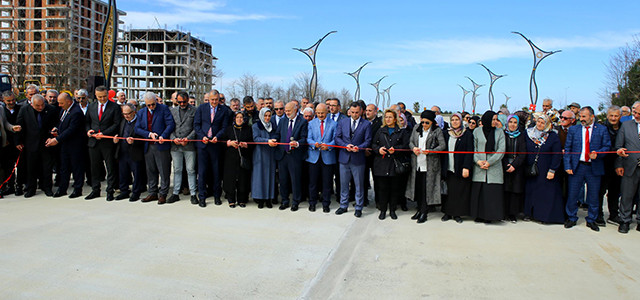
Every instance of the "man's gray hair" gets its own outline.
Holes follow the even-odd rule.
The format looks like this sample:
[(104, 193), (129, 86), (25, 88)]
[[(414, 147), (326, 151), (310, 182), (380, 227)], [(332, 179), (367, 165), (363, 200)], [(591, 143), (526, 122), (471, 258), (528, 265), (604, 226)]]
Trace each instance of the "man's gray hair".
[(312, 108), (308, 107), (307, 107), (303, 110), (303, 114), (309, 112), (311, 112), (313, 115), (314, 111)]
[(613, 105), (609, 107), (607, 111), (607, 113), (611, 111), (616, 111), (621, 112), (621, 108), (620, 107), (616, 105)]
[(84, 95), (82, 96), (88, 97), (88, 91), (85, 89), (80, 89), (76, 92), (80, 95)]
[(2, 96), (4, 98), (15, 97), (15, 95), (12, 90), (8, 90), (4, 92), (3, 91)]
[(49, 89), (48, 91), (47, 89), (47, 94), (49, 93), (53, 93), (57, 95), (55, 96), (59, 95), (59, 92), (57, 90), (53, 89)]
[(210, 91), (209, 94), (211, 96), (215, 95), (219, 95), (219, 91), (215, 89), (214, 89)]
[(284, 101), (282, 100), (278, 100), (274, 102), (274, 106), (276, 103), (282, 103), (284, 106)]
[(43, 96), (40, 94), (36, 94), (32, 96), (31, 101), (32, 103), (36, 101), (42, 101), (44, 102), (45, 100), (44, 96)]
[(121, 95), (126, 95), (124, 91), (118, 91), (116, 94), (117, 98), (118, 97)]
[(134, 105), (136, 108), (138, 105), (138, 101), (135, 99), (129, 99), (127, 102), (127, 104)]
[(157, 100), (157, 95), (155, 93), (151, 92), (147, 92), (143, 95), (142, 99), (145, 103), (148, 100)]
[(26, 91), (33, 90), (35, 90), (33, 89), (38, 90), (38, 86), (34, 84), (31, 84), (27, 86), (25, 90)]
[(632, 106), (633, 109), (634, 107), (634, 109), (638, 106), (640, 106), (640, 101), (636, 101)]
[(128, 103), (122, 105), (122, 108), (127, 107), (128, 107), (134, 112), (136, 112), (137, 108), (134, 104), (128, 102)]

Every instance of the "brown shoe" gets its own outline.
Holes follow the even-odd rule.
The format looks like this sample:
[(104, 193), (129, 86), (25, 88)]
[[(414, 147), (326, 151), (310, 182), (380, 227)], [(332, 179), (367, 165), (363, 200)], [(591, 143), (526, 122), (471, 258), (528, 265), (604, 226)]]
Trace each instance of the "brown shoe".
[(161, 205), (166, 203), (166, 196), (161, 196), (163, 195), (159, 196), (158, 201), (158, 205)]
[(149, 202), (151, 201), (158, 200), (158, 196), (154, 194), (150, 194), (140, 202)]

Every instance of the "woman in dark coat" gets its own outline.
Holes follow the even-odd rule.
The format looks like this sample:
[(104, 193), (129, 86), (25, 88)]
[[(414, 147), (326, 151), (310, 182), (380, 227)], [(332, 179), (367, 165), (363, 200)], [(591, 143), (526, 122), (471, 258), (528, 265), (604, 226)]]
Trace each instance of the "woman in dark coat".
[(480, 118), (477, 116), (472, 116), (469, 121), (468, 125), (468, 129), (472, 132), (478, 127), (480, 122)]
[[(562, 158), (560, 140), (557, 134), (551, 130), (552, 124), (549, 118), (546, 114), (542, 113), (534, 116), (535, 126), (527, 129), (527, 152), (532, 153), (540, 152), (537, 160), (538, 172), (538, 176), (532, 177), (527, 177), (525, 188), (525, 197), (524, 210), (525, 218), (530, 218), (545, 223), (563, 223), (565, 220), (564, 215), (565, 213), (561, 185), (554, 172), (559, 169)], [(528, 166), (533, 165), (536, 158), (536, 154), (531, 154), (527, 156), (527, 162)], [(544, 154), (552, 151), (553, 154)]]
[[(227, 140), (224, 164), (225, 171), (223, 181), (223, 188), (230, 207), (234, 208), (237, 204), (241, 207), (245, 207), (248, 201), (248, 197), (250, 190), (252, 148), (247, 144), (253, 141), (252, 128), (244, 122), (244, 117), (243, 112), (239, 111), (234, 114), (233, 125), (226, 128), (221, 138), (223, 140)], [(247, 160), (242, 164), (241, 160)]]
[(470, 208), (470, 215), (478, 222), (490, 223), (492, 221), (504, 220), (504, 197), (503, 184), (504, 178), (502, 164), (505, 148), (505, 137), (503, 131), (495, 129), (495, 124), (498, 122), (496, 113), (487, 110), (481, 119), (482, 126), (474, 130), (474, 160), (475, 164), (473, 169)]
[[(265, 144), (257, 144), (253, 154), (253, 168), (251, 184), (251, 191), (252, 197), (258, 204), (258, 208), (262, 209), (265, 205), (269, 208), (272, 208), (272, 200), (275, 199), (275, 177), (276, 171), (275, 152), (275, 148)], [(271, 122), (272, 111), (268, 108), (262, 108), (259, 113), (259, 122), (253, 123), (252, 128), (253, 138), (254, 142), (265, 143), (272, 139), (276, 130)]]
[(395, 161), (402, 163), (407, 163), (408, 159), (407, 154), (396, 150), (409, 148), (409, 133), (404, 129), (400, 128), (397, 114), (395, 110), (387, 109), (384, 114), (383, 126), (377, 131), (372, 142), (372, 150), (375, 155), (373, 166), (373, 174), (376, 178), (376, 193), (379, 202), (378, 207), (380, 210), (379, 220), (385, 219), (387, 208), (391, 218), (395, 220), (397, 216), (395, 212), (398, 202), (404, 193), (404, 189), (397, 188), (405, 183), (402, 182), (403, 174), (397, 172)]
[[(444, 214), (441, 221), (447, 221), (453, 218), (457, 223), (462, 223), (462, 216), (469, 215), (470, 196), (471, 184), (471, 170), (473, 166), (473, 154), (469, 153), (449, 153), (444, 155), (444, 162), (443, 167), (446, 171), (446, 178), (448, 193), (447, 201), (443, 205), (442, 210)], [(471, 152), (474, 150), (473, 145), (473, 136), (472, 131), (464, 128), (461, 123), (461, 115), (457, 113), (451, 116), (450, 123), (451, 128), (445, 132), (444, 137), (448, 151), (465, 152), (463, 151)]]
[(525, 135), (521, 133), (519, 118), (517, 115), (509, 115), (507, 119), (505, 134), (506, 153), (502, 161), (504, 170), (504, 186), (505, 214), (508, 220), (515, 223), (517, 217), (522, 211), (524, 196), (524, 170), (526, 159), (526, 140)]

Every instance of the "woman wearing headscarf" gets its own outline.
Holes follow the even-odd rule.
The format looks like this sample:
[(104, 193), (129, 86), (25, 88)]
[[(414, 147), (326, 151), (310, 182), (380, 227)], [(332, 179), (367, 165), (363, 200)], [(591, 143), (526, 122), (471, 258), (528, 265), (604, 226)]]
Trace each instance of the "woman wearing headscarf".
[(436, 116), (434, 112), (430, 110), (426, 110), (421, 113), (421, 119), (420, 124), (417, 124), (411, 135), (409, 146), (413, 153), (411, 156), (411, 170), (405, 194), (405, 197), (413, 199), (417, 202), (418, 206), (417, 212), (411, 217), (419, 223), (423, 223), (427, 220), (428, 206), (441, 204), (441, 163), (440, 154), (436, 153), (431, 153), (431, 151), (442, 151), (446, 150), (446, 145), (442, 131), (436, 122)]
[(562, 194), (561, 183), (555, 175), (555, 172), (560, 166), (562, 158), (560, 140), (557, 134), (551, 130), (552, 124), (547, 114), (541, 113), (535, 113), (533, 119), (535, 122), (535, 126), (527, 129), (526, 136), (527, 134), (526, 144), (528, 153), (540, 153), (539, 155), (533, 154), (527, 155), (527, 168), (537, 162), (538, 175), (534, 177), (528, 176), (526, 180), (524, 210), (525, 218), (530, 218), (545, 223), (563, 223), (565, 214), (564, 209), (565, 205), (563, 201)]
[[(253, 169), (251, 185), (251, 193), (253, 198), (258, 204), (258, 208), (262, 208), (266, 205), (268, 208), (272, 208), (272, 200), (275, 199), (275, 175), (276, 165), (274, 153), (275, 148), (265, 144), (257, 144), (253, 154)], [(252, 127), (253, 138), (253, 142), (266, 143), (273, 138), (275, 131), (271, 122), (272, 113), (269, 108), (265, 107), (259, 111), (259, 122), (254, 123)]]
[(378, 197), (378, 207), (380, 211), (379, 219), (382, 220), (386, 218), (387, 208), (389, 211), (389, 215), (393, 220), (397, 219), (396, 210), (398, 202), (404, 190), (400, 188), (404, 183), (402, 182), (403, 174), (397, 169), (398, 164), (405, 164), (409, 161), (405, 153), (396, 150), (409, 148), (408, 144), (409, 134), (406, 130), (400, 127), (398, 115), (395, 110), (387, 109), (384, 114), (383, 125), (376, 133), (372, 141), (372, 149), (375, 154), (373, 166), (373, 174), (376, 178), (375, 192)]
[(498, 121), (498, 123), (496, 123), (496, 128), (500, 129), (505, 130), (508, 119), (507, 121), (507, 115), (503, 114), (499, 114), (497, 115)]
[(503, 177), (502, 160), (505, 149), (505, 136), (502, 130), (496, 130), (495, 126), (498, 121), (495, 112), (488, 111), (483, 114), (481, 119), (482, 125), (478, 130), (474, 130), (473, 134), (474, 138), (474, 150), (479, 153), (474, 153), (474, 167), (472, 179), (470, 214), (476, 221), (488, 223), (504, 219)]
[(251, 161), (253, 146), (247, 143), (253, 142), (252, 129), (249, 125), (245, 123), (243, 111), (238, 111), (234, 113), (234, 118), (232, 126), (227, 126), (221, 138), (223, 140), (227, 140), (226, 145), (227, 147), (225, 155), (224, 166), (225, 169), (223, 181), (223, 188), (230, 207), (235, 208), (236, 204), (244, 208), (248, 200), (248, 196), (250, 191)]
[(478, 116), (472, 116), (469, 121), (468, 128), (469, 130), (473, 132), (479, 125), (480, 121), (480, 117)]
[[(442, 210), (444, 214), (441, 221), (447, 221), (452, 218), (459, 223), (463, 221), (461, 217), (469, 215), (470, 196), (471, 184), (471, 170), (473, 166), (473, 154), (469, 153), (449, 153), (444, 155), (443, 169), (445, 170), (448, 193), (447, 201), (443, 203)], [(450, 129), (444, 132), (444, 138), (448, 151), (463, 152), (473, 152), (473, 132), (464, 128), (461, 121), (462, 117), (458, 112), (450, 117)]]
[(524, 196), (524, 170), (526, 159), (526, 139), (520, 128), (520, 121), (518, 115), (509, 115), (507, 119), (505, 134), (506, 153), (503, 158), (502, 162), (504, 171), (504, 186), (505, 214), (508, 220), (515, 223), (517, 219), (516, 218), (522, 211)]

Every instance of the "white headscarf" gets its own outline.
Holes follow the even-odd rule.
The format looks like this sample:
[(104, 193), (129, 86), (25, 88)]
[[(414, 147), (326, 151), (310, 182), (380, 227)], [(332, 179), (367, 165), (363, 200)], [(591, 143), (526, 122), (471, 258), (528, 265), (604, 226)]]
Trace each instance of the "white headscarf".
[(264, 119), (266, 112), (271, 112), (271, 111), (268, 107), (264, 107), (260, 110), (259, 115), (259, 117), (260, 121), (264, 127), (267, 132), (271, 132), (272, 130), (272, 126), (271, 122), (265, 122)]

